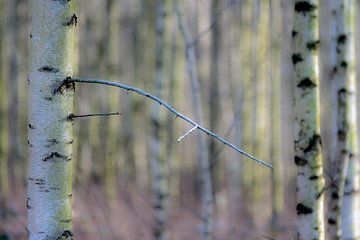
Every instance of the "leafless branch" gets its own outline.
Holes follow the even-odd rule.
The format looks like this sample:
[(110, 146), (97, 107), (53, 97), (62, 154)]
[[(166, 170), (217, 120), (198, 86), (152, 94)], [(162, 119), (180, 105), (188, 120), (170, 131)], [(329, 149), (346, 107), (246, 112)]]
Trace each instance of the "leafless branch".
[(161, 99), (145, 91), (135, 87), (119, 83), (106, 80), (95, 79), (75, 77), (67, 77), (64, 81), (76, 83), (76, 82), (81, 83), (88, 83), (99, 84), (117, 87), (125, 90), (134, 92), (153, 100), (163, 106), (175, 115), (175, 116), (180, 118), (187, 122), (193, 126), (197, 126), (198, 129), (210, 136), (214, 138), (236, 151), (245, 156), (246, 156), (259, 164), (267, 167), (271, 169), (273, 168), (272, 165), (264, 161), (258, 159), (236, 146), (232, 143), (221, 137), (211, 131), (200, 125), (188, 117), (184, 115), (176, 110), (170, 105)]
[(121, 113), (117, 112), (114, 112), (110, 113), (95, 113), (91, 114), (79, 115), (70, 114), (68, 117), (69, 120), (73, 120), (75, 118), (83, 118), (87, 117), (102, 116), (108, 116), (121, 115)]

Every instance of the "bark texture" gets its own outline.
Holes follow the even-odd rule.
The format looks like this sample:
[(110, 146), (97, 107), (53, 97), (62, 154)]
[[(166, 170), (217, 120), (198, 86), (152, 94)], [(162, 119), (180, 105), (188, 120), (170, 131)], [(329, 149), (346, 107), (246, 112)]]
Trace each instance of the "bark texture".
[(298, 216), (297, 239), (301, 240), (316, 239), (324, 239), (324, 223), (323, 219), (324, 209), (324, 200), (323, 196), (324, 188), (324, 182), (321, 149), (319, 98), (318, 56), (319, 37), (318, 36), (318, 0), (313, 0), (301, 1), (297, 0), (294, 7), (295, 13), (293, 34), (294, 46), (294, 52), (292, 56), (294, 67), (295, 95), (295, 161), (297, 168), (297, 200), (296, 211)]
[(28, 132), (28, 141), (30, 153), (28, 181), (28, 197), (27, 201), (28, 215), (28, 225), (29, 239), (73, 239), (72, 226), (72, 153), (73, 137), (72, 133), (73, 123), (69, 117), (73, 109), (74, 84), (68, 83), (64, 84), (64, 80), (72, 74), (71, 64), (72, 40), (72, 30), (77, 24), (77, 17), (71, 6), (73, 2), (65, 0), (32, 0), (32, 22), (30, 38), (31, 48), (30, 69), (28, 87), (29, 91)]

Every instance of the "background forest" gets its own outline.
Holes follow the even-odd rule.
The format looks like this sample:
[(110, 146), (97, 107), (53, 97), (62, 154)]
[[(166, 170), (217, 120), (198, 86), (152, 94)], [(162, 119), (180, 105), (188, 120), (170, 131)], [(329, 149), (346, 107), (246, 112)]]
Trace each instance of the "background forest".
[[(76, 32), (72, 63), (75, 76), (107, 79), (141, 88), (161, 98), (192, 119), (199, 119), (203, 125), (256, 157), (274, 165), (272, 170), (260, 165), (209, 137), (196, 131), (179, 142), (176, 140), (193, 127), (149, 100), (133, 93), (99, 86), (77, 85), (74, 110), (74, 184), (73, 228), (76, 239), (152, 239), (163, 230), (174, 239), (198, 239), (200, 233), (206, 231), (206, 226), (213, 226), (213, 239), (294, 239), (296, 235), (296, 166), (294, 162), (294, 90), (292, 54), (293, 50), (292, 35), (294, 16), (294, 0), (179, 0), (177, 5), (175, 0), (164, 1), (163, 9), (153, 0), (76, 0)], [(27, 80), (29, 59), (30, 9), (29, 0), (0, 0), (0, 239), (27, 239), (26, 215), (28, 151), (27, 136)], [(334, 141), (331, 118), (333, 114), (328, 76), (331, 67), (328, 49), (331, 41), (331, 8), (326, 0), (320, 2), (320, 55), (321, 131), (325, 171)], [(203, 194), (204, 188), (211, 192), (209, 197), (214, 204), (211, 224), (204, 214)], [(202, 173), (201, 158), (209, 164), (211, 182), (205, 183)], [(119, 116), (79, 117), (85, 114), (120, 112)], [(199, 79), (196, 83), (189, 77), (195, 72)], [(356, 1), (356, 10), (360, 9), (360, 3)], [(190, 38), (184, 39), (184, 32)], [(360, 32), (357, 28), (356, 39)]]

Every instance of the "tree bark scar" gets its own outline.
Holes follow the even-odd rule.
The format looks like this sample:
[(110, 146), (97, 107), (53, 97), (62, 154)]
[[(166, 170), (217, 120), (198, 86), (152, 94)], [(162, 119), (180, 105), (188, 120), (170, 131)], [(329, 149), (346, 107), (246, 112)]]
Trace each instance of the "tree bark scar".
[(303, 61), (302, 55), (299, 53), (295, 53), (292, 55), (292, 59), (293, 65), (295, 65), (299, 62)]
[(69, 156), (63, 155), (57, 152), (52, 152), (52, 153), (46, 156), (42, 161), (46, 162), (47, 161), (53, 158), (57, 158), (64, 159), (67, 161), (69, 161), (72, 159)]
[(301, 13), (305, 14), (313, 11), (316, 10), (317, 7), (316, 6), (311, 4), (307, 1), (300, 1), (296, 3), (295, 4), (295, 11)]
[(63, 25), (64, 26), (77, 26), (78, 20), (78, 16), (77, 18), (76, 14), (73, 14), (68, 21), (64, 22)]
[(311, 79), (307, 77), (307, 78), (302, 79), (298, 85), (296, 86), (298, 87), (303, 89), (303, 90), (307, 88), (313, 89), (312, 88), (316, 87), (316, 85)]
[(55, 73), (59, 72), (59, 69), (51, 66), (50, 65), (46, 65), (41, 67), (37, 70), (40, 72), (44, 72)]
[(73, 240), (74, 238), (73, 239), (74, 235), (73, 232), (69, 230), (65, 230), (58, 238), (55, 239), (58, 240)]
[(298, 205), (297, 203), (296, 210), (298, 215), (306, 214), (310, 214), (313, 213), (313, 209), (304, 205), (304, 204), (299, 203)]

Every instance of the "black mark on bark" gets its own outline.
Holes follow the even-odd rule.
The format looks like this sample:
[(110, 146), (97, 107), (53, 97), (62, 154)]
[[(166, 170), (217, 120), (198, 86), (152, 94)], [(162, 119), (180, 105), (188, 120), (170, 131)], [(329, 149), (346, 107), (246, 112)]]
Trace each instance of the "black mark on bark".
[(312, 151), (314, 151), (318, 149), (318, 146), (322, 145), (321, 144), (321, 139), (320, 135), (316, 134), (315, 133), (309, 141), (309, 144), (308, 145), (304, 150), (305, 153)]
[(304, 14), (308, 13), (309, 12), (314, 11), (316, 8), (316, 6), (311, 4), (307, 1), (300, 1), (295, 4), (295, 10), (296, 12), (300, 12)]
[(73, 240), (74, 238), (73, 239), (74, 235), (73, 232), (69, 230), (65, 230), (58, 238), (55, 239), (58, 240)]
[(292, 55), (292, 61), (294, 65), (298, 63), (299, 62), (303, 61), (303, 59), (300, 53), (296, 53)]
[(297, 36), (298, 32), (294, 30), (292, 32), (292, 37), (295, 38), (293, 37)]
[(37, 70), (40, 72), (46, 72), (55, 73), (59, 72), (59, 69), (56, 68), (49, 65), (46, 65), (41, 67)]
[(295, 156), (295, 164), (299, 166), (303, 166), (307, 164), (309, 162), (305, 159), (297, 156)]
[(347, 40), (347, 36), (344, 34), (340, 35), (339, 34), (337, 41), (338, 44), (345, 44)]
[(317, 50), (318, 46), (319, 46), (320, 42), (319, 40), (314, 40), (316, 41), (310, 41), (307, 43), (307, 47), (308, 49), (313, 51)]
[(31, 129), (35, 129), (35, 127), (33, 125), (29, 124), (28, 123), (28, 127)]
[(63, 23), (63, 26), (73, 26), (71, 25), (77, 26), (78, 20), (77, 16), (75, 15), (77, 14), (73, 14), (68, 21)]
[(298, 215), (305, 214), (309, 214), (313, 213), (313, 209), (309, 207), (304, 205), (304, 204), (299, 203), (298, 205), (297, 203), (296, 210)]
[(72, 159), (69, 156), (63, 155), (57, 152), (52, 152), (52, 153), (46, 156), (43, 160), (45, 162), (49, 160), (50, 159), (54, 158), (58, 158), (63, 159), (67, 161), (69, 161)]
[(337, 221), (335, 219), (329, 218), (328, 220), (328, 224), (333, 225), (335, 225)]
[(303, 90), (307, 88), (312, 88), (316, 87), (316, 84), (309, 78), (304, 78), (304, 80), (303, 78), (297, 86), (298, 87), (303, 89)]

